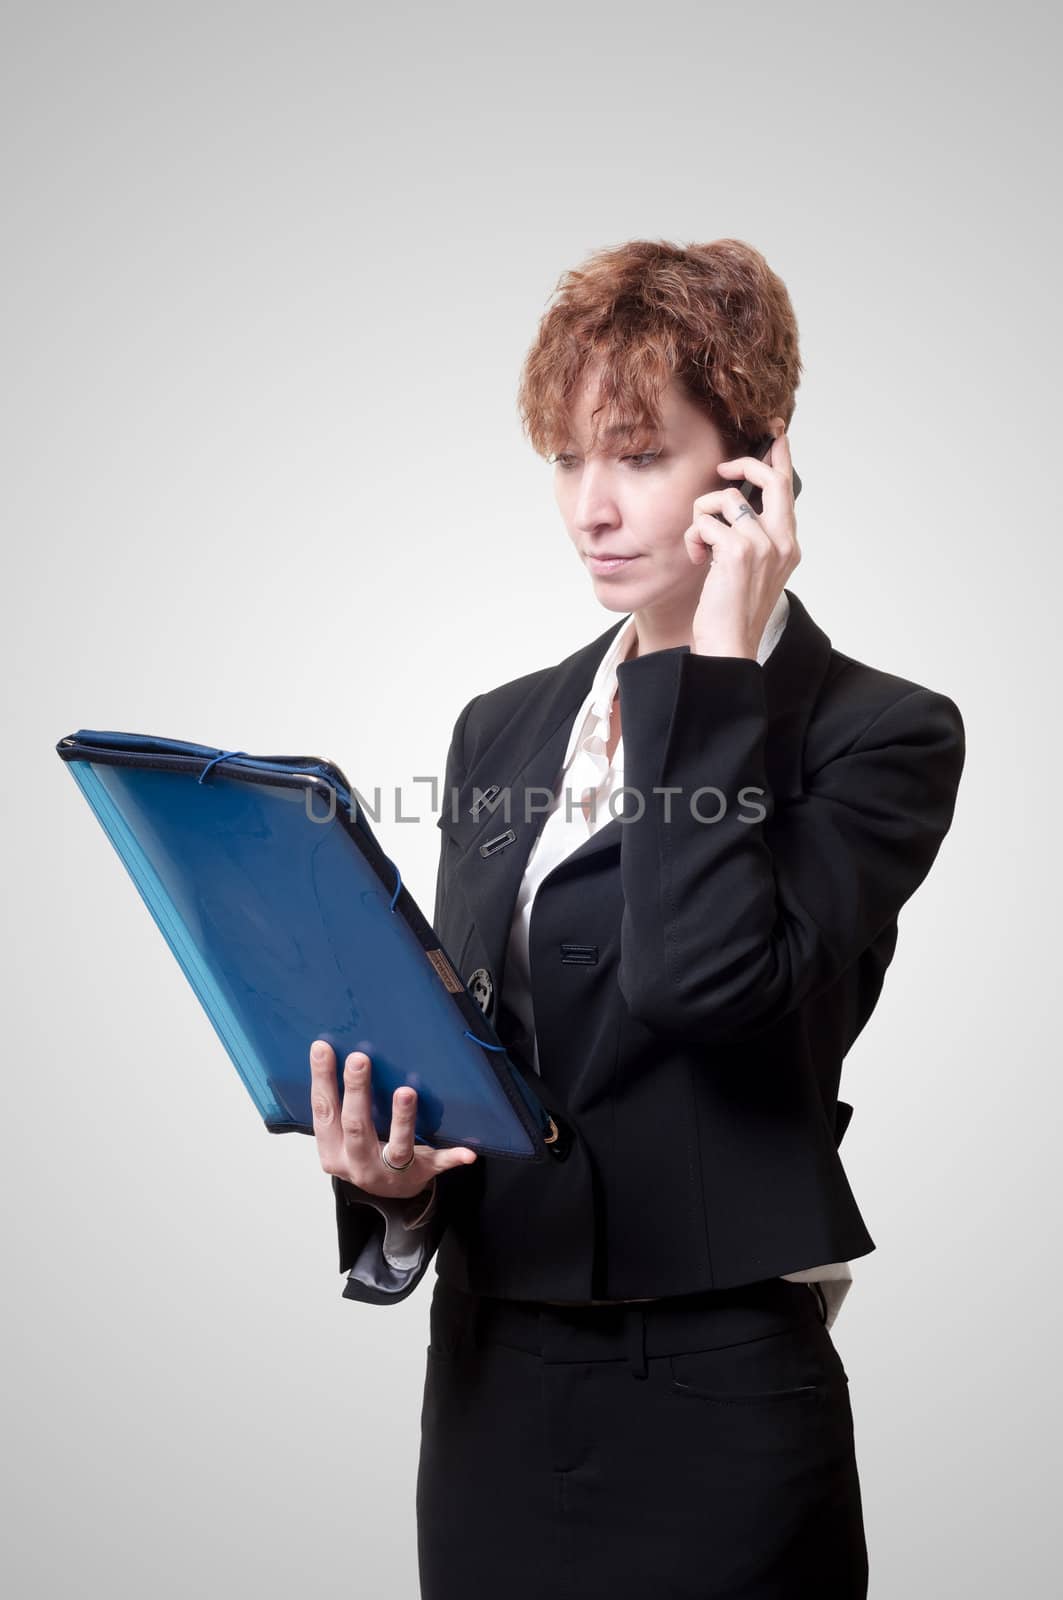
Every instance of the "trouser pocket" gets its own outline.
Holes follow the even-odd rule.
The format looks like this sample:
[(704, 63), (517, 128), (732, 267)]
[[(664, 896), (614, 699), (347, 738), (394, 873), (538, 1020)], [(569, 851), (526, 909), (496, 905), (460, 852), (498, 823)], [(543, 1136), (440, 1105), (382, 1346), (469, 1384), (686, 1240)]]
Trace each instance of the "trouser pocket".
[(720, 1345), (670, 1356), (667, 1363), (668, 1386), (675, 1395), (719, 1405), (780, 1405), (812, 1402), (832, 1386), (849, 1382), (844, 1368), (827, 1330), (819, 1323), (803, 1319), (791, 1327), (739, 1343)]

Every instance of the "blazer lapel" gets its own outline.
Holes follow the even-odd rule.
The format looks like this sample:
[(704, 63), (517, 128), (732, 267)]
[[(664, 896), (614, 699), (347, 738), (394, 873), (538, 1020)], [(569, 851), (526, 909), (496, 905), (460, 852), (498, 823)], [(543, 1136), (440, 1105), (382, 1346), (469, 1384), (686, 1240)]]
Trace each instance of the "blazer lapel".
[(542, 682), (535, 698), (496, 730), (470, 768), (456, 796), (445, 795), (437, 825), (457, 843), (461, 852), (453, 869), (471, 911), (484, 948), (496, 995), (500, 995), (511, 920), (519, 887), (534, 844), (541, 831), (556, 788), (575, 713), (589, 691), (598, 666), (615, 635), (628, 619), (626, 615), (593, 641), (560, 662)]
[[(592, 642), (558, 663), (540, 686), (535, 699), (497, 729), (471, 767), (456, 797), (447, 795), (437, 824), (461, 850), (453, 868), (480, 934), (497, 995), (501, 993), (510, 927), (520, 883), (556, 788), (575, 715), (612, 640), (629, 619), (626, 615)], [(805, 729), (829, 662), (831, 642), (789, 588), (789, 616), (781, 637), (763, 667), (768, 724), (764, 759), (771, 793), (780, 797), (799, 794)], [(608, 850), (619, 852), (624, 824), (620, 817), (610, 819), (551, 871), (550, 878), (579, 872), (588, 860)]]

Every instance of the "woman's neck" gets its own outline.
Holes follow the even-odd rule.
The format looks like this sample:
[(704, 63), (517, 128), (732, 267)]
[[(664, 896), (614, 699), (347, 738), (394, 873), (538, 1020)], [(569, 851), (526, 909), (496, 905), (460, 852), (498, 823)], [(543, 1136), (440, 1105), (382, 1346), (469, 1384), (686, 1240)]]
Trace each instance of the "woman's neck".
[(633, 616), (637, 639), (635, 646), (628, 652), (627, 659), (663, 649), (692, 644), (692, 624), (697, 604), (688, 602), (667, 605), (663, 603), (634, 612)]

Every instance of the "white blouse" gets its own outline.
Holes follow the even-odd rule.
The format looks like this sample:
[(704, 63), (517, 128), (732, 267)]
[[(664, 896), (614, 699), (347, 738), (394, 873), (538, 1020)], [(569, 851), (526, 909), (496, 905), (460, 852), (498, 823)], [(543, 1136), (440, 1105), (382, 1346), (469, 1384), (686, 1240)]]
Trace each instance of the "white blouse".
[[(622, 731), (611, 764), (607, 755), (612, 703), (617, 691), (617, 667), (638, 641), (633, 613), (621, 628), (600, 664), (588, 693), (575, 715), (554, 802), (532, 850), (515, 904), (505, 963), (505, 1000), (522, 1030), (526, 1056), (540, 1071), (529, 980), (528, 936), (533, 902), (538, 885), (556, 865), (611, 819), (610, 799), (623, 785), (624, 757)], [(350, 1271), (358, 1280), (394, 1290), (405, 1284), (422, 1259), (423, 1240), (418, 1234), (434, 1211), (436, 1184), (433, 1179), (428, 1203), (411, 1218), (412, 1202), (397, 1202), (366, 1194), (365, 1198), (384, 1214), (386, 1225), (382, 1249), (371, 1241)], [(824, 1301), (826, 1326), (831, 1328), (853, 1279), (848, 1263), (838, 1262), (794, 1270), (781, 1276), (808, 1284)], [(783, 590), (762, 635), (756, 658), (762, 664), (775, 646), (788, 620), (789, 602)]]

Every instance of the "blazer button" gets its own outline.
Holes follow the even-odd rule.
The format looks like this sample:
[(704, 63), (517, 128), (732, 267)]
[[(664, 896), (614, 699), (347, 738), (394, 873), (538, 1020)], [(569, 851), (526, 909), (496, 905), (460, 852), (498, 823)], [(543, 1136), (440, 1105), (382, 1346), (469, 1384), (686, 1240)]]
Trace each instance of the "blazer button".
[(467, 986), (472, 996), (482, 1011), (486, 1015), (491, 1007), (493, 996), (493, 982), (490, 972), (485, 967), (480, 967), (473, 972), (468, 980)]

